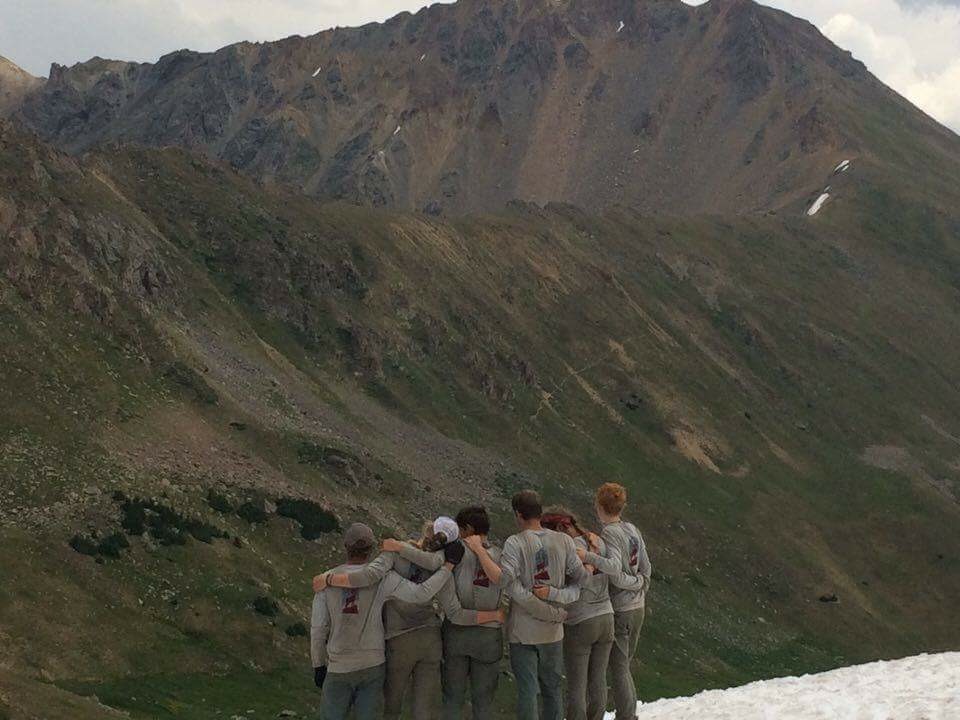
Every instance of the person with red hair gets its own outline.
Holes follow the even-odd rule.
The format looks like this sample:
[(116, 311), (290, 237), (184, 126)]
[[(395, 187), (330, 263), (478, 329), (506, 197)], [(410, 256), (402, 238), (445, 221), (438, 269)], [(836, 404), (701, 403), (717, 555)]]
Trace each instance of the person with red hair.
[[(592, 573), (590, 578), (580, 584), (580, 598), (567, 607), (563, 644), (567, 682), (566, 705), (566, 720), (603, 720), (607, 699), (607, 684), (606, 677), (611, 650), (614, 640), (614, 612), (609, 593), (609, 576), (588, 565), (587, 570)], [(575, 515), (564, 508), (549, 509), (542, 517), (542, 526), (570, 536), (580, 552), (592, 551), (601, 556), (607, 556), (607, 548), (602, 539), (583, 530)], [(595, 541), (591, 543), (591, 534)]]
[(652, 570), (644, 540), (637, 527), (621, 518), (628, 498), (626, 490), (622, 485), (607, 482), (598, 489), (595, 499), (596, 514), (603, 527), (600, 537), (609, 550), (605, 555), (581, 548), (577, 551), (582, 561), (609, 576), (611, 601), (614, 609), (614, 643), (610, 656), (610, 668), (615, 709), (615, 720), (636, 720), (637, 692), (631, 669), (631, 662), (636, 652), (645, 614), (645, 597), (650, 585)]

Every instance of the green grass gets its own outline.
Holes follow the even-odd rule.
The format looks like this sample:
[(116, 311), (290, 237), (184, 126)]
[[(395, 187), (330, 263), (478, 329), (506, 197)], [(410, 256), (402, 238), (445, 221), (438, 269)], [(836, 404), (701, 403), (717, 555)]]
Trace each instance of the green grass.
[[(285, 630), (308, 617), (310, 575), (339, 561), (339, 525), (362, 518), (387, 535), (413, 529), (420, 519), (478, 497), (492, 507), (497, 537), (514, 531), (506, 499), (530, 484), (590, 519), (592, 488), (606, 480), (621, 481), (631, 492), (630, 516), (644, 529), (657, 573), (637, 671), (646, 700), (891, 655), (960, 646), (951, 600), (960, 593), (957, 503), (929, 480), (956, 481), (957, 444), (931, 430), (921, 413), (960, 436), (959, 358), (948, 351), (960, 331), (956, 312), (954, 215), (879, 181), (865, 160), (862, 182), (815, 225), (798, 217), (666, 220), (617, 210), (597, 219), (560, 211), (436, 224), (355, 208), (322, 206), (192, 162), (185, 153), (124, 150), (112, 155), (111, 173), (132, 204), (126, 205), (67, 172), (61, 181), (81, 236), (96, 246), (104, 216), (153, 247), (174, 280), (161, 300), (133, 300), (94, 252), (71, 260), (91, 263), (83, 280), (54, 254), (43, 267), (52, 296), (31, 301), (0, 283), (0, 479), (26, 513), (64, 507), (47, 525), (25, 524), (0, 552), (8, 582), (0, 586), (0, 621), (23, 668), (52, 668), (61, 685), (146, 718), (310, 711), (314, 702), (305, 643)], [(144, 499), (142, 524), (154, 537), (129, 537), (131, 548), (99, 547), (123, 519), (111, 492)], [(918, 469), (884, 471), (863, 463), (864, 447), (902, 447)], [(121, 299), (110, 317), (60, 311), (99, 287)], [(679, 429), (702, 439), (718, 474), (684, 457), (673, 437)], [(237, 517), (238, 507), (251, 500), (284, 500), (282, 516)], [(102, 564), (69, 548), (69, 539), (94, 532)], [(356, 484), (326, 461), (329, 448), (345, 454)], [(255, 613), (259, 596), (278, 603), (275, 618)], [(70, 618), (65, 645), (48, 629), (61, 617)], [(437, 478), (439, 466), (466, 470), (462, 480)], [(505, 679), (498, 702), (508, 718), (511, 686)], [(816, 601), (830, 591), (841, 595), (835, 607)], [(163, 543), (168, 525), (184, 543)]]
[(286, 668), (265, 672), (243, 667), (217, 674), (172, 674), (139, 676), (95, 683), (73, 681), (59, 684), (65, 689), (83, 696), (96, 695), (103, 704), (128, 712), (132, 717), (145, 720), (208, 720), (213, 717), (229, 718), (235, 715), (252, 718), (276, 718), (281, 710), (291, 710), (303, 717), (315, 716), (319, 698), (308, 662), (301, 669)]

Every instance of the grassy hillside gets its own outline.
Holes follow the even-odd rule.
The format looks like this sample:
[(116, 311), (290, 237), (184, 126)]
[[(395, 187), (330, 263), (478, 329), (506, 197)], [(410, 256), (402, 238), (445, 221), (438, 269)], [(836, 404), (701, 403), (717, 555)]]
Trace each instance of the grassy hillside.
[(496, 510), (498, 537), (511, 533), (506, 501), (516, 488), (530, 486), (587, 514), (591, 489), (607, 479), (628, 485), (657, 570), (637, 676), (645, 699), (876, 658), (960, 647), (952, 600), (960, 594), (960, 446), (959, 357), (949, 351), (960, 327), (960, 223), (945, 189), (922, 200), (890, 181), (879, 162), (865, 157), (838, 177), (823, 169), (833, 195), (822, 211), (736, 219), (647, 217), (625, 209), (592, 216), (566, 206), (513, 206), (499, 216), (443, 221), (316, 203), (174, 151), (113, 150), (76, 161), (4, 126), (0, 140), (0, 498), (0, 718), (150, 718), (275, 717), (283, 708), (305, 713), (315, 705), (303, 632), (310, 601), (309, 576), (338, 558), (339, 525), (361, 518), (385, 533), (411, 532), (423, 518), (479, 500)]

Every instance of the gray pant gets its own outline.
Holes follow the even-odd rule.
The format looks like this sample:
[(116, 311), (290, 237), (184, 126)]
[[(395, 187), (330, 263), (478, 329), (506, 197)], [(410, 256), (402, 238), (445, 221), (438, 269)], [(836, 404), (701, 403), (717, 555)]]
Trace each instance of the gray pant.
[(473, 720), (487, 720), (492, 717), (494, 697), (497, 691), (503, 648), (502, 634), (499, 628), (457, 626), (446, 622), (443, 630), (444, 650), (443, 673), (443, 720), (461, 720), (469, 684)]
[(417, 720), (439, 720), (441, 687), (440, 679), (442, 656), (442, 643), (440, 627), (425, 627), (386, 640), (386, 680), (384, 690), (385, 704), (384, 719), (396, 720), (400, 717), (404, 698), (408, 688), (412, 689), (412, 707), (411, 716)]
[(347, 673), (328, 673), (322, 689), (320, 720), (346, 720), (352, 707), (356, 720), (381, 720), (383, 709), (383, 690), (386, 667), (382, 664), (375, 667)]
[(510, 657), (517, 688), (517, 720), (563, 720), (564, 711), (563, 696), (563, 641), (553, 643), (536, 645), (529, 645), (510, 643)]
[(564, 657), (567, 679), (566, 720), (603, 720), (606, 708), (607, 694), (607, 671), (614, 638), (614, 614), (608, 613), (576, 624), (565, 626), (564, 647)]
[(643, 624), (645, 612), (644, 607), (633, 611), (615, 613), (614, 643), (610, 657), (610, 667), (614, 700), (616, 711), (615, 720), (634, 720), (636, 716), (637, 694), (631, 670), (631, 661), (637, 650), (640, 632)]

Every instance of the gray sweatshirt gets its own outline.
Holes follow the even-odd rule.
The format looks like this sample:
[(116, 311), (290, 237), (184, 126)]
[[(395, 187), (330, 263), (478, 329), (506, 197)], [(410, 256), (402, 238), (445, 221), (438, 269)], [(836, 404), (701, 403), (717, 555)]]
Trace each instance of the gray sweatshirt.
[[(492, 582), (486, 575), (478, 558), (469, 548), (465, 547), (464, 559), (455, 568), (452, 580), (443, 587), (436, 598), (448, 620), (455, 625), (473, 626), (478, 624), (477, 610), (493, 611), (499, 608), (503, 597), (503, 586)], [(381, 580), (390, 569), (405, 562), (431, 573), (442, 566), (445, 560), (442, 551), (432, 552), (423, 551), (410, 544), (405, 544), (398, 553), (384, 553), (365, 567), (350, 574), (350, 584), (355, 587), (366, 586)], [(385, 607), (385, 619), (388, 639), (404, 632), (421, 627), (434, 625), (436, 616), (432, 609), (429, 617), (425, 614), (423, 606), (411, 609), (402, 622), (399, 614), (391, 612), (392, 606), (399, 604), (391, 600)], [(548, 622), (562, 622), (566, 614), (538, 598), (530, 592), (514, 602), (535, 617)], [(499, 564), (501, 553), (500, 549), (487, 544), (487, 550), (494, 562)], [(483, 627), (500, 628), (501, 622), (485, 623)], [(571, 602), (574, 596), (568, 595)]]
[[(438, 597), (447, 619), (455, 625), (476, 625), (476, 611), (493, 611), (499, 609), (502, 598), (501, 586), (490, 579), (485, 572), (479, 559), (473, 551), (465, 547), (464, 559), (458, 564), (453, 572), (453, 582), (446, 585), (441, 591)], [(486, 549), (493, 561), (499, 565), (501, 554), (500, 549), (487, 544)], [(501, 623), (486, 623), (484, 627), (499, 628)]]
[(549, 602), (564, 605), (577, 601), (579, 594), (579, 585), (590, 577), (577, 555), (572, 538), (565, 534), (542, 529), (524, 531), (512, 536), (506, 541), (501, 558), (502, 577), (501, 581), (513, 603), (507, 625), (509, 642), (532, 645), (559, 642), (563, 637), (563, 623), (566, 613), (560, 612), (557, 619), (544, 619), (531, 610), (529, 599), (538, 599), (531, 593), (534, 586), (550, 587)]
[[(364, 567), (349, 573), (352, 587), (367, 587), (385, 578), (389, 572), (393, 571), (412, 583), (421, 584), (433, 575), (444, 563), (443, 552), (426, 552), (406, 543), (400, 553), (383, 553)], [(384, 606), (384, 624), (386, 636), (388, 640), (408, 632), (427, 627), (439, 627), (441, 623), (437, 610), (432, 602), (420, 603), (411, 603), (398, 599), (391, 599)]]
[[(614, 612), (609, 591), (610, 577), (597, 568), (591, 577), (580, 585), (580, 599), (567, 607), (568, 616), (564, 624), (570, 626), (579, 624), (587, 620)], [(585, 538), (579, 537), (574, 539), (575, 545), (589, 551), (589, 546)], [(600, 540), (600, 555), (606, 558), (609, 552), (606, 543)]]
[(600, 536), (608, 548), (604, 558), (593, 553), (587, 553), (585, 561), (610, 576), (610, 591), (612, 603), (615, 613), (628, 612), (645, 607), (645, 597), (650, 585), (652, 570), (644, 541), (638, 529), (630, 522), (620, 521), (605, 525)]
[[(327, 666), (331, 673), (346, 673), (377, 666), (385, 662), (385, 634), (383, 622), (383, 609), (387, 601), (395, 599), (414, 604), (428, 603), (452, 576), (444, 567), (421, 584), (415, 584), (391, 571), (378, 583), (362, 588), (343, 589), (330, 587), (315, 595), (312, 614), (311, 641), (311, 654), (314, 667)], [(359, 566), (343, 565), (335, 569), (336, 573), (350, 572)]]

